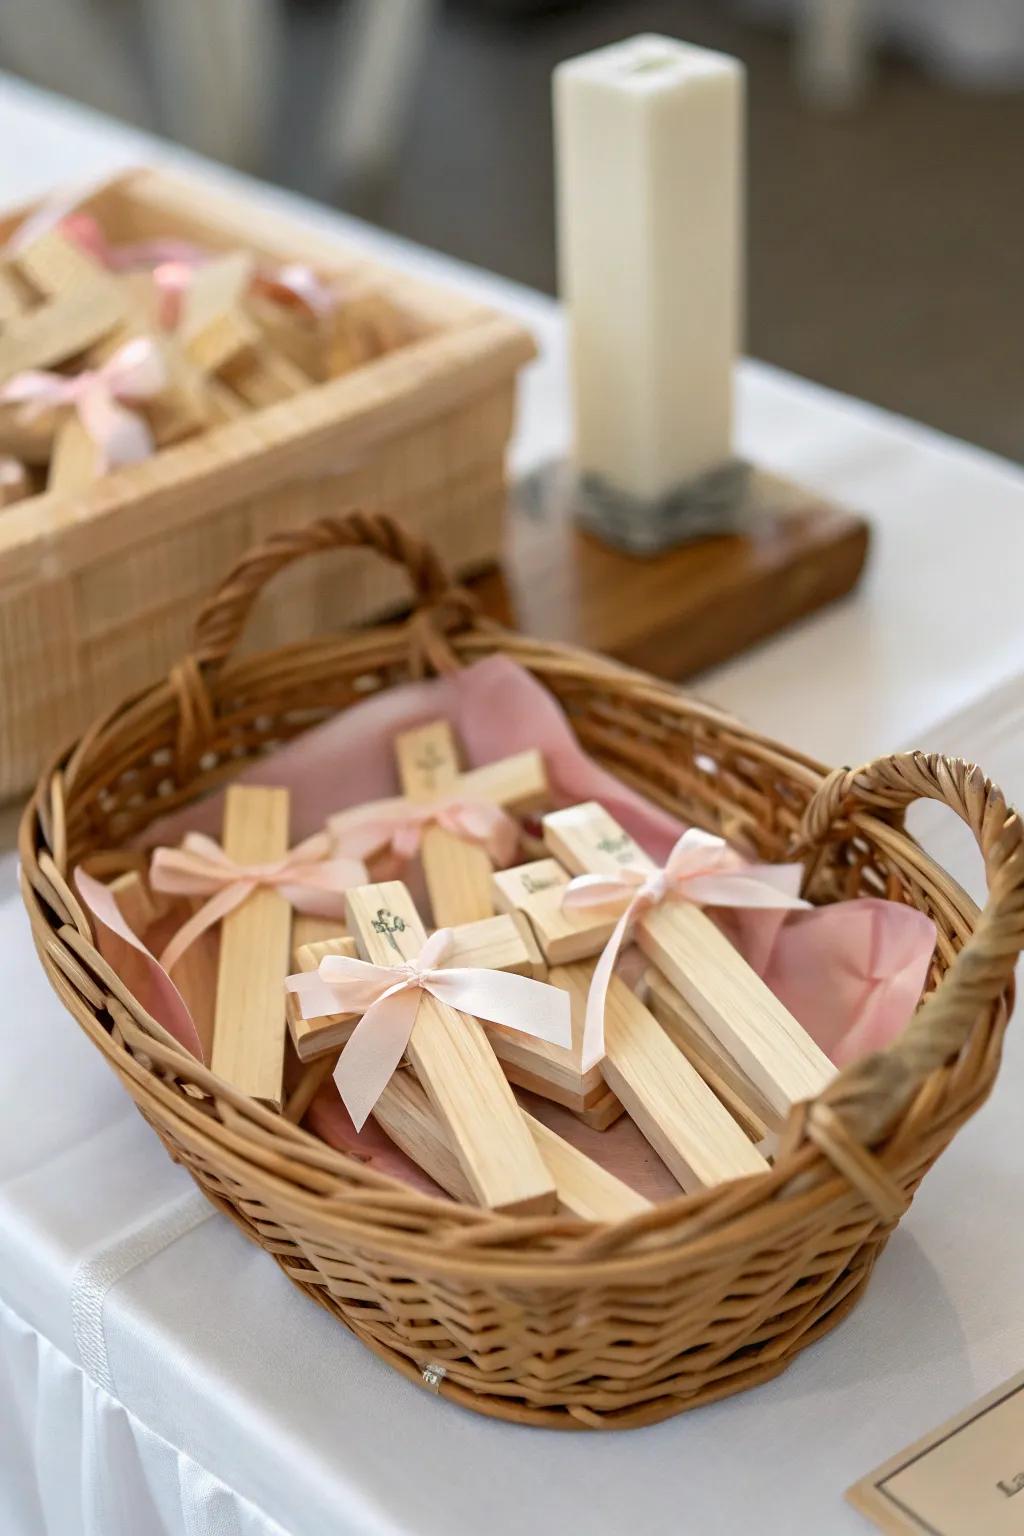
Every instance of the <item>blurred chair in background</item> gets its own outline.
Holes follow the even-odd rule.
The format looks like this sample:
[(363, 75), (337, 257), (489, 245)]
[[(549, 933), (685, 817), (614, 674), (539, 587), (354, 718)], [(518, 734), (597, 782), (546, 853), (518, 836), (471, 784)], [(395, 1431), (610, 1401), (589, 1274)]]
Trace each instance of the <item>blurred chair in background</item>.
[(893, 46), (930, 72), (964, 89), (1018, 88), (1024, 83), (1024, 3), (1020, 0), (741, 0), (740, 10), (747, 19), (791, 23), (796, 35), (797, 78), (806, 99), (822, 106), (842, 109), (859, 104), (868, 92), (875, 49)]
[[(287, 69), (289, 25), (302, 0), (111, 0), (2, 0), (0, 7), (0, 66), (118, 117), (158, 131), (214, 160), (266, 173)], [(330, 66), (308, 85), (317, 96), (310, 150), (332, 178), (366, 182), (385, 175), (394, 162), (437, 0), (352, 0), (320, 7)]]
[[(153, 128), (217, 160), (273, 176), (285, 95), (302, 98), (290, 115), (290, 133), (306, 136), (311, 183), (302, 188), (322, 196), (344, 184), (360, 186), (382, 181), (395, 167), (428, 43), (436, 32), (440, 48), (456, 46), (459, 30), (495, 24), (494, 48), (542, 23), (542, 12), (594, 12), (572, 31), (575, 52), (605, 41), (612, 20), (622, 36), (636, 30), (685, 30), (696, 9), (636, 0), (611, 8), (594, 0), (464, 0), (443, 7), (440, 0), (0, 0), (0, 66), (146, 128)], [(804, 100), (830, 109), (852, 108), (867, 98), (875, 49), (891, 46), (957, 85), (1006, 87), (1024, 83), (1024, 0), (733, 0), (727, 5), (704, 0), (706, 18), (727, 8), (752, 26), (783, 25), (794, 33), (797, 80)], [(305, 68), (296, 64), (295, 39), (306, 35)]]

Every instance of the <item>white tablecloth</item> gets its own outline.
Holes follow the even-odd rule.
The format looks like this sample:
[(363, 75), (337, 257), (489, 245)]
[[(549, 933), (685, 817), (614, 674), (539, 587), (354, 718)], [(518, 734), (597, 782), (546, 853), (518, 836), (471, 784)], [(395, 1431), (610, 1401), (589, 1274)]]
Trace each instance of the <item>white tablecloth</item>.
[[(454, 1408), (388, 1370), (290, 1286), (272, 1264), (211, 1210), (167, 1156), (43, 982), (16, 893), (14, 853), (1, 853), (0, 869), (0, 1529), (4, 1536), (105, 1536), (368, 1533), (574, 1532), (686, 1536), (722, 1531), (839, 1533), (863, 1528), (840, 1498), (848, 1482), (1019, 1367), (1024, 1356), (1024, 1228), (1014, 1217), (1024, 1166), (1018, 1109), (1024, 1067), (1013, 1033), (997, 1092), (926, 1181), (856, 1313), (773, 1384), (711, 1408), (633, 1434), (564, 1436), (496, 1424)], [(974, 754), (1024, 797), (1024, 685), (1011, 682), (1024, 657), (1024, 614), (1016, 597), (1024, 528), (1024, 475), (994, 458), (753, 364), (740, 379), (742, 450), (866, 510), (876, 526), (872, 566), (859, 595), (707, 679), (702, 690), (781, 736), (833, 760), (850, 760), (911, 743)], [(0, 195), (18, 197), (57, 179), (154, 153), (139, 137), (18, 87), (0, 85)], [(560, 317), (550, 302), (299, 204), (307, 215), (412, 266), (445, 275), (521, 312), (541, 335), (546, 357), (530, 373), (516, 455), (521, 468), (565, 446)], [(978, 863), (948, 818), (927, 812), (920, 821), (931, 847), (974, 890)]]

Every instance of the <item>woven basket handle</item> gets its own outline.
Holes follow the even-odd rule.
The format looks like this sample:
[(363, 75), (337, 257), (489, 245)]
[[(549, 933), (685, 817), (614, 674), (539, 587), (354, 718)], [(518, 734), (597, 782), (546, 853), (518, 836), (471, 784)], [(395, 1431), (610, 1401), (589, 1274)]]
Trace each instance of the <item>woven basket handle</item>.
[(989, 896), (974, 935), (894, 1045), (847, 1068), (823, 1096), (823, 1101), (864, 1147), (877, 1142), (925, 1078), (959, 1052), (982, 1010), (1011, 988), (1015, 964), (1024, 944), (1024, 826), (1017, 811), (1008, 807), (1001, 791), (975, 766), (961, 760), (914, 752), (880, 759), (856, 770), (837, 770), (829, 775), (810, 801), (802, 822), (801, 841), (805, 851), (851, 831), (848, 822), (860, 815), (903, 809), (917, 799), (933, 799), (950, 807), (973, 832), (984, 860)]
[[(445, 626), (470, 618), (476, 609), (470, 595), (453, 583), (443, 563), (429, 543), (406, 530), (388, 515), (355, 509), (344, 514), (317, 520), (298, 530), (275, 534), (246, 553), (207, 601), (198, 615), (194, 632), (193, 655), (198, 663), (216, 666), (233, 654), (259, 593), (281, 571), (301, 558), (335, 549), (370, 549), (406, 570), (412, 583), (416, 610), (432, 616), (438, 641)], [(420, 640), (430, 626), (421, 626)]]

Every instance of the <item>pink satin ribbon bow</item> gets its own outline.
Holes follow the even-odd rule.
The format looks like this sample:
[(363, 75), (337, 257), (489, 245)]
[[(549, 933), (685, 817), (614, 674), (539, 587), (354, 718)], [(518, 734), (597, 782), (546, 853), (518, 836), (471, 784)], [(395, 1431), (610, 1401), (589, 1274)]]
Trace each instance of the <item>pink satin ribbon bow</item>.
[(344, 920), (345, 914), (344, 891), (369, 880), (365, 867), (359, 860), (330, 856), (330, 841), (322, 832), (298, 845), (279, 861), (244, 866), (231, 858), (215, 840), (202, 833), (187, 833), (181, 848), (158, 848), (151, 857), (150, 880), (154, 890), (173, 895), (209, 898), (178, 931), (159, 959), (168, 973), (195, 940), (239, 906), (259, 887), (275, 888), (300, 913)]
[(298, 997), (304, 1018), (313, 1018), (336, 1013), (363, 1013), (341, 1055), (333, 1077), (357, 1130), (362, 1127), (407, 1050), (423, 992), (466, 1014), (566, 1047), (571, 1044), (571, 1019), (568, 993), (548, 984), (519, 975), (480, 968), (444, 968), (442, 964), (455, 939), (451, 929), (440, 929), (428, 938), (417, 956), (390, 967), (341, 956), (324, 957), (317, 972), (289, 976), (285, 986)]
[(487, 802), (466, 800), (453, 796), (420, 805), (400, 798), (373, 802), (349, 812), (343, 812), (330, 819), (331, 832), (339, 851), (364, 858), (386, 847), (404, 864), (419, 852), (424, 830), (432, 824), (483, 847), (495, 865), (504, 868), (514, 860), (519, 841), (519, 829), (514, 819), (498, 806)]
[[(81, 179), (54, 189), (14, 230), (1, 247), (5, 255), (14, 256), (55, 228), (111, 271), (126, 271), (180, 267), (191, 271), (221, 254), (192, 241), (166, 236), (121, 243), (110, 242), (96, 217), (81, 206), (100, 192), (131, 178), (131, 172)], [(339, 290), (305, 262), (292, 261), (283, 263), (260, 262), (255, 273), (254, 286), (272, 299), (300, 304), (316, 317), (329, 314), (339, 301)], [(174, 289), (181, 273), (153, 270), (156, 287), (164, 292), (166, 312), (174, 306)]]
[[(166, 270), (175, 267), (190, 274), (221, 253), (192, 241), (166, 236), (120, 243), (109, 242), (97, 218), (78, 206), (100, 189), (92, 182), (57, 191), (21, 224), (7, 242), (4, 250), (12, 256), (55, 228), (111, 271), (152, 270), (156, 287), (173, 286), (178, 275)], [(308, 263), (293, 261), (284, 263), (260, 262), (253, 277), (255, 289), (276, 300), (300, 305), (316, 316), (328, 315), (338, 302), (339, 294), (334, 285), (319, 276)]]
[(803, 871), (799, 865), (749, 864), (721, 838), (692, 827), (677, 840), (663, 869), (653, 870), (629, 866), (610, 874), (584, 874), (571, 879), (565, 890), (561, 904), (566, 912), (627, 904), (595, 967), (587, 1000), (582, 1049), (582, 1070), (587, 1071), (604, 1057), (604, 1019), (608, 986), (623, 942), (641, 913), (668, 900), (685, 900), (701, 906), (802, 909), (810, 905), (797, 895)]
[(148, 399), (160, 393), (168, 383), (167, 369), (158, 348), (149, 337), (137, 337), (123, 344), (100, 367), (69, 376), (43, 370), (28, 370), (18, 374), (0, 389), (0, 401), (23, 405), (23, 415), (28, 421), (51, 409), (67, 406), (75, 408), (83, 427), (98, 448), (101, 471), (141, 460), (153, 453), (154, 441), (145, 419), (119, 402)]

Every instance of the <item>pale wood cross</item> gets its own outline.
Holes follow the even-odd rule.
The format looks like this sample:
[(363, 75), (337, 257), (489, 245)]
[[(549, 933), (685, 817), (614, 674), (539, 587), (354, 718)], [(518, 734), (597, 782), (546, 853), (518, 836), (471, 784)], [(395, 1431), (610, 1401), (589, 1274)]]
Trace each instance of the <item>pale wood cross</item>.
[[(539, 979), (546, 979), (547, 968), (525, 918), (497, 915), (452, 927), (453, 945), (445, 963), (449, 966), (499, 970)], [(289, 1025), (296, 1054), (304, 1062), (316, 1059), (344, 1044), (349, 1037), (360, 1015), (356, 1013), (342, 1013), (306, 1018), (298, 1007), (298, 999), (292, 998), (289, 1008)], [(342, 932), (343, 924), (337, 924), (331, 937), (308, 940), (294, 950), (296, 962), (302, 971), (316, 971), (322, 959), (330, 955), (359, 956), (357, 939)], [(499, 1041), (499, 1051), (510, 1037), (526, 1038), (487, 1021), (483, 1026), (493, 1041)]]
[(649, 1008), (679, 1050), (683, 1052), (753, 1141), (762, 1142), (769, 1134), (782, 1130), (783, 1118), (768, 1102), (729, 1052), (725, 1049), (681, 995), (655, 966), (647, 969), (644, 976), (645, 999)]
[[(127, 321), (132, 307), (132, 296), (119, 280), (84, 253), (79, 253), (62, 237), (56, 235), (38, 241), (14, 258), (12, 263), (31, 285), (27, 292), (41, 301), (25, 303), (5, 320), (0, 338), (0, 384), (28, 369), (50, 369), (84, 352)], [(66, 248), (74, 270), (51, 281), (47, 277), (50, 250)], [(4, 288), (8, 295), (16, 293), (18, 279), (6, 273)], [(40, 250), (43, 256), (38, 261), (33, 258)]]
[[(587, 1220), (614, 1222), (632, 1217), (650, 1208), (650, 1202), (569, 1142), (524, 1110), (522, 1116), (538, 1151), (554, 1180), (560, 1210)], [(374, 1114), (389, 1138), (451, 1195), (461, 1202), (472, 1202), (475, 1197), (460, 1164), (451, 1149), (440, 1120), (423, 1088), (409, 1073), (398, 1072), (389, 1083)]]
[[(396, 1145), (456, 1200), (475, 1204), (476, 1195), (452, 1147), (444, 1125), (422, 1085), (407, 1071), (394, 1073), (374, 1107), (373, 1118)], [(585, 1219), (616, 1222), (650, 1207), (647, 1200), (528, 1113), (521, 1111), (530, 1135), (555, 1184), (560, 1209)], [(514, 970), (526, 975), (537, 975), (536, 947), (505, 917), (468, 924), (459, 929), (448, 963)], [(315, 1091), (333, 1068), (339, 1049), (354, 1028), (358, 1014), (341, 1014), (314, 1020), (302, 1019), (295, 996), (290, 994), (288, 1012), (293, 1041), (311, 1076), (310, 1087)], [(357, 956), (357, 941), (347, 935), (303, 945), (296, 953), (297, 964), (307, 973), (317, 970), (322, 959), (330, 955)], [(303, 1113), (313, 1095), (307, 1088), (295, 1106)], [(485, 1025), (493, 1045), (497, 1026)]]
[[(221, 922), (211, 1062), (211, 1069), (241, 1091), (273, 1106), (281, 1108), (286, 1025), (284, 983), (289, 969), (292, 911), (290, 904), (277, 889), (259, 887)], [(250, 865), (283, 859), (289, 848), (289, 792), (283, 789), (231, 785), (226, 791), (222, 841), (223, 850), (237, 863)]]
[[(242, 900), (216, 921), (216, 950), (210, 948), (215, 929), (197, 924), (198, 933), (186, 948), (187, 935), (177, 935), (165, 952), (164, 962), (179, 985), (192, 981), (187, 990), (214, 991), (212, 1035), (208, 1058), (212, 1071), (246, 1095), (281, 1109), (286, 1035), (285, 981), (291, 969), (293, 906), (284, 891), (310, 882), (322, 895), (324, 874), (337, 883), (325, 887), (340, 904), (343, 879), (361, 875), (361, 864), (351, 860), (348, 869), (323, 868), (323, 857), (315, 839), (292, 850), (289, 844), (290, 797), (287, 789), (232, 785), (226, 791), (220, 849), (226, 857), (223, 869), (215, 863), (216, 879), (225, 887), (255, 883)], [(188, 850), (198, 867), (183, 867), (180, 857), (172, 867), (168, 850), (156, 850), (151, 869), (151, 883), (166, 892), (210, 893), (202, 860), (210, 868), (210, 855)], [(215, 989), (209, 974), (211, 952), (217, 954)], [(206, 903), (192, 900), (193, 913)], [(323, 929), (305, 927), (304, 932), (320, 933)], [(167, 859), (167, 877), (160, 860)]]
[[(160, 394), (147, 401), (146, 413), (158, 446), (298, 394), (314, 381), (270, 343), (245, 307), (256, 266), (252, 252), (238, 251), (215, 256), (191, 272), (173, 334), (167, 332), (158, 311), (157, 291), (148, 272), (114, 273), (59, 229), (50, 229), (10, 257), (0, 269), (0, 312), (7, 318), (0, 341), (0, 380), (31, 368), (47, 368), (81, 354), (91, 368), (104, 362), (130, 338), (146, 334), (159, 352), (167, 381)], [(75, 413), (67, 414), (56, 427), (47, 489), (67, 491), (85, 488), (95, 480), (101, 467), (97, 447)]]
[(551, 964), (547, 980), (569, 992), (572, 1006), (573, 1047), (561, 1051), (542, 1042), (528, 1041), (536, 1074), (533, 1089), (572, 1108), (598, 1092), (612, 1092), (686, 1192), (766, 1170), (767, 1162), (686, 1056), (680, 1053), (655, 1017), (619, 976), (609, 985), (605, 1023), (605, 1056), (601, 1062), (584, 1068), (582, 1052), (584, 1017), (594, 964), (575, 957), (602, 949), (617, 920), (603, 914), (562, 912), (561, 902), (570, 875), (552, 858), (494, 874), (494, 888), (500, 906), (529, 918), (542, 953)]
[[(837, 1074), (834, 1066), (702, 909), (693, 902), (669, 899), (641, 913), (635, 927), (635, 941), (691, 1008), (694, 1014), (750, 1079), (776, 1116), (784, 1120), (793, 1104), (816, 1096)], [(554, 856), (572, 874), (609, 874), (628, 868), (655, 872), (656, 865), (609, 814), (594, 802), (552, 813), (544, 818), (544, 840)], [(607, 923), (596, 922), (590, 942), (592, 954), (606, 943)], [(581, 922), (573, 940), (582, 946), (585, 914), (576, 913)]]
[[(447, 721), (439, 720), (398, 736), (395, 744), (402, 792), (411, 803), (419, 805), (451, 797), (493, 804), (513, 814), (542, 808), (548, 797), (548, 785), (542, 755), (533, 749), (464, 773), (460, 771), (454, 735)], [(428, 826), (422, 834), (421, 857), (435, 925), (450, 926), (490, 916), (494, 911), (491, 862), (485, 849), (438, 826)]]
[[(558, 1205), (555, 1183), (543, 1160), (480, 1022), (423, 992), (407, 1050), (412, 1069), (428, 1097), (477, 1203), (495, 1210), (528, 1213), (552, 1212)], [(355, 888), (347, 894), (347, 924), (362, 958), (378, 965), (394, 965), (417, 957), (426, 941), (427, 933), (406, 887), (398, 881)]]

